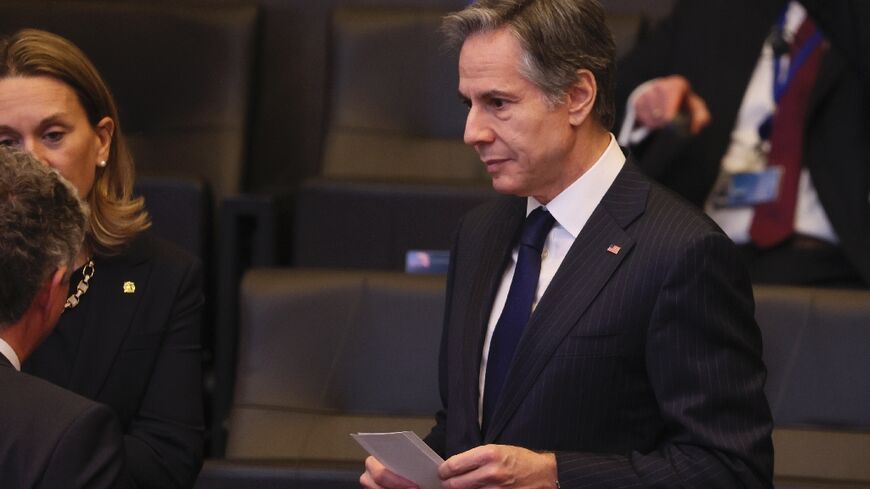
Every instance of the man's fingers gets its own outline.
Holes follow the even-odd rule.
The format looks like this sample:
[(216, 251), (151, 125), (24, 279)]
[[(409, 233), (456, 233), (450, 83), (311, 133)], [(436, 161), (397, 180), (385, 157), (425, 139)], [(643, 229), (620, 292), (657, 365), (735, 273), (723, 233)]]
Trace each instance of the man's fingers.
[(376, 458), (369, 456), (366, 460), (365, 464), (366, 470), (360, 477), (360, 484), (364, 487), (370, 489), (405, 489), (418, 487), (416, 484), (392, 472), (385, 467)]
[(692, 94), (690, 84), (684, 77), (677, 75), (673, 75), (664, 78), (657, 88), (659, 95), (659, 103), (661, 106), (662, 117), (666, 122), (670, 122), (677, 116), (684, 104), (687, 97)]
[(651, 129), (659, 129), (670, 123), (684, 110), (689, 114), (689, 130), (692, 135), (696, 134), (711, 122), (711, 115), (704, 100), (691, 90), (691, 86), (687, 79), (678, 75), (673, 75), (651, 80), (646, 88), (637, 97), (635, 101), (635, 108), (637, 120), (640, 124)]
[(692, 93), (686, 100), (686, 108), (690, 116), (690, 133), (694, 135), (698, 133), (711, 122), (711, 115), (704, 100), (696, 94)]
[(492, 445), (485, 445), (476, 447), (467, 451), (453, 456), (447, 459), (439, 468), (438, 472), (442, 480), (450, 478), (473, 471), (482, 466), (493, 461), (496, 455), (495, 451)]

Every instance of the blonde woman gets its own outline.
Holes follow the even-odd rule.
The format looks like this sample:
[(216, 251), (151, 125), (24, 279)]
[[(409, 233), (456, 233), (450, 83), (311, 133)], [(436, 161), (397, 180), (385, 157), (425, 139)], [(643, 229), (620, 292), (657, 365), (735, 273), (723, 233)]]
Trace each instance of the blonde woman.
[(141, 199), (132, 199), (133, 163), (120, 126), (116, 106), (105, 83), (87, 57), (67, 39), (42, 31), (27, 29), (0, 41), (0, 145), (18, 147), (55, 169), (72, 182), (91, 209), (85, 246), (75, 259), (68, 300), (57, 328), (24, 364), (25, 371), (112, 407), (124, 430), (127, 465), (136, 488), (184, 488), (193, 486), (202, 461), (203, 423), (200, 334), (201, 312), (203, 304), (201, 268), (194, 258), (146, 232), (150, 222)]

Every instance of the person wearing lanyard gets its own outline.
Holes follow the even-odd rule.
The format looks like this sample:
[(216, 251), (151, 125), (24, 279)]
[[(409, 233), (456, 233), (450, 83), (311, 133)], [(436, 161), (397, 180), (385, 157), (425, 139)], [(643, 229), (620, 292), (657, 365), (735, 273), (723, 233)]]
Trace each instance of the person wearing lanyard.
[[(642, 166), (655, 178), (706, 210), (740, 247), (750, 264), (755, 283), (868, 287), (870, 280), (870, 143), (865, 135), (870, 134), (870, 59), (865, 57), (870, 41), (858, 35), (862, 19), (870, 19), (870, 3), (846, 0), (789, 2), (736, 0), (705, 2), (678, 1), (670, 17), (622, 61), (616, 94), (625, 104), (620, 143), (631, 145)], [(681, 137), (662, 137), (675, 132), (678, 121), (687, 121)], [(663, 164), (646, 156), (656, 153), (670, 156)], [(664, 153), (659, 150), (663, 143), (672, 145)]]

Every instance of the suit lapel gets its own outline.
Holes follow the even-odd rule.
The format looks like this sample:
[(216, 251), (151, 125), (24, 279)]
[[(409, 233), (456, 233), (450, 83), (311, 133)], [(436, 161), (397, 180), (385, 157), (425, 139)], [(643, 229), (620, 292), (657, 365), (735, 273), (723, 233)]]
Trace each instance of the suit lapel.
[(536, 382), (540, 374), (568, 333), (575, 328), (582, 315), (604, 287), (621, 262), (630, 254), (635, 244), (633, 237), (626, 233), (625, 228), (643, 213), (650, 185), (629, 162), (623, 169), (575, 241), (538, 305), (519, 343), (490, 427), (484, 437), (484, 443), (491, 443), (496, 439)]
[[(143, 240), (139, 239), (123, 254), (119, 256), (100, 258), (91, 285), (92, 302), (89, 308), (86, 325), (71, 375), (70, 388), (89, 398), (96, 399), (134, 319), (136, 311), (147, 285), (151, 270), (151, 262), (143, 251)], [(135, 286), (135, 292), (124, 286), (129, 282)]]
[(480, 251), (480, 268), (473, 278), (474, 283), (471, 289), (472, 297), (469, 302), (468, 315), (463, 323), (473, 327), (463, 328), (465, 334), (461, 358), (463, 362), (463, 378), (470, 379), (465, 387), (465, 397), (467, 404), (463, 407), (466, 412), (476, 414), (469, 417), (469, 423), (475, 423), (471, 432), (479, 433), (478, 419), (479, 413), (479, 373), (483, 344), (495, 295), (500, 285), (505, 268), (510, 260), (514, 242), (525, 217), (525, 199), (511, 198), (486, 217), (486, 222), (478, 223), (486, 228), (480, 235), (484, 238), (473, 248)]

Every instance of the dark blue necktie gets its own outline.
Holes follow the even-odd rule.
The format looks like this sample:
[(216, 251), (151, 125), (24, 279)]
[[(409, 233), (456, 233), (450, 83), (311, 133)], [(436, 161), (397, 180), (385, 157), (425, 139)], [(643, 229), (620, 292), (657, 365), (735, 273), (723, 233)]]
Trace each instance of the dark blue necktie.
[(486, 369), (483, 402), (483, 424), (484, 430), (491, 417), (503, 387), (516, 348), (526, 324), (531, 316), (533, 302), (540, 274), (542, 249), (547, 236), (555, 221), (549, 212), (544, 207), (539, 207), (530, 213), (524, 222), (518, 248), (517, 263), (503, 310), (496, 324), (491, 341)]

